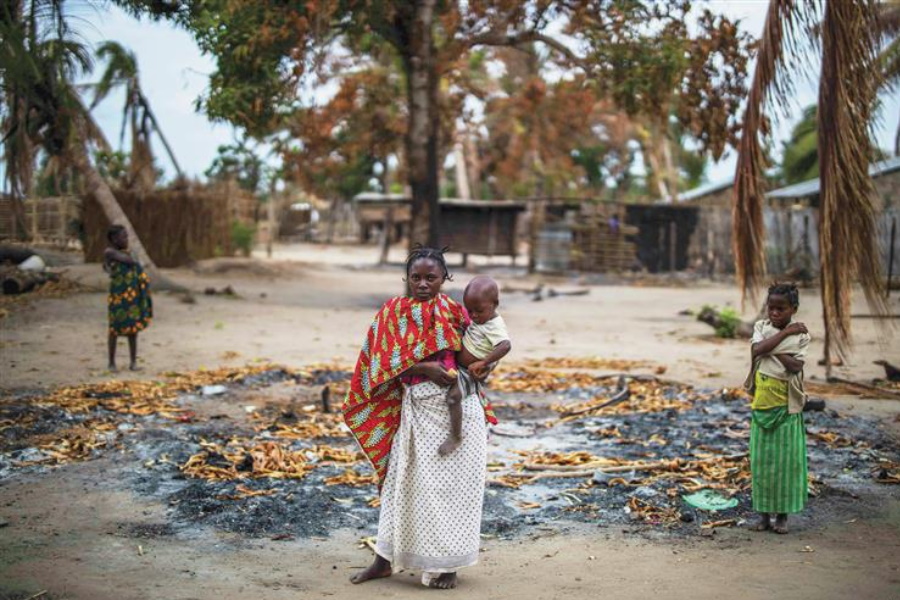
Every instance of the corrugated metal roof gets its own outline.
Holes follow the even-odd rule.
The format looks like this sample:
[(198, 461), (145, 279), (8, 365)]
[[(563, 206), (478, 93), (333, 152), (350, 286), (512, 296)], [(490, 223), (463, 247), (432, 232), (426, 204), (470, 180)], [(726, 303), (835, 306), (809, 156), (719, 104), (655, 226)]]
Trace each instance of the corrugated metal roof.
[[(525, 202), (509, 200), (470, 200), (454, 198), (439, 198), (440, 204), (451, 206), (465, 206), (479, 208), (515, 208), (524, 209), (528, 206)], [(409, 196), (402, 194), (386, 194), (375, 192), (365, 192), (355, 195), (353, 199), (354, 203), (403, 204), (408, 204), (413, 201)]]
[(733, 177), (731, 180), (710, 184), (706, 184), (678, 194), (677, 199), (678, 202), (689, 202), (708, 195), (720, 192), (733, 186)]
[[(774, 190), (765, 195), (768, 198), (789, 199), (810, 197), (819, 194), (820, 188), (819, 178), (816, 178)], [(875, 178), (895, 171), (900, 170), (900, 157), (895, 157), (870, 165), (869, 170), (870, 177)]]

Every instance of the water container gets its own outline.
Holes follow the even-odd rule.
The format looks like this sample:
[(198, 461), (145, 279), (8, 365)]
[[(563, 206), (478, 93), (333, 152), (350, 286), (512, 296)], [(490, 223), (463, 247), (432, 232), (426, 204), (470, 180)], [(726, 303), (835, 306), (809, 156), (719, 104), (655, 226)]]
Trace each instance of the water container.
[(546, 224), (538, 233), (535, 256), (535, 268), (537, 272), (554, 273), (562, 272), (569, 269), (572, 240), (572, 232), (567, 223)]

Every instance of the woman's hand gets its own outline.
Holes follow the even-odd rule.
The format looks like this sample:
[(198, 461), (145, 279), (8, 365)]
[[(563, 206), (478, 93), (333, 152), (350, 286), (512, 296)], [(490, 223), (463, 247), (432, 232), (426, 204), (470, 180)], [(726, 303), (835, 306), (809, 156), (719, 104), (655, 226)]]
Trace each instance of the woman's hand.
[(443, 387), (447, 387), (454, 383), (457, 378), (445, 369), (436, 361), (420, 362), (409, 369), (413, 373), (411, 374), (424, 376), (436, 384)]

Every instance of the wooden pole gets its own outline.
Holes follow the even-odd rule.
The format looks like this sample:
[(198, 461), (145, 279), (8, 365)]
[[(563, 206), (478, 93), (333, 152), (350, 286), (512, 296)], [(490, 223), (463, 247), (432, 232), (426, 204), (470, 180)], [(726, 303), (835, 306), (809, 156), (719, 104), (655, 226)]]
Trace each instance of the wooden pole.
[(893, 274), (894, 250), (896, 235), (896, 218), (892, 216), (890, 238), (889, 255), (887, 277), (886, 288), (885, 293), (888, 298), (890, 295), (892, 278)]
[(676, 272), (676, 247), (677, 225), (675, 221), (671, 221), (669, 227), (669, 268), (670, 272)]
[(387, 263), (391, 240), (391, 236), (394, 220), (394, 207), (392, 204), (388, 206), (387, 214), (384, 222), (381, 243), (381, 252), (378, 265), (383, 265)]
[(268, 258), (272, 258), (273, 246), (273, 242), (275, 235), (275, 230), (276, 226), (275, 219), (275, 201), (274, 194), (270, 194), (267, 203), (268, 231), (266, 252)]

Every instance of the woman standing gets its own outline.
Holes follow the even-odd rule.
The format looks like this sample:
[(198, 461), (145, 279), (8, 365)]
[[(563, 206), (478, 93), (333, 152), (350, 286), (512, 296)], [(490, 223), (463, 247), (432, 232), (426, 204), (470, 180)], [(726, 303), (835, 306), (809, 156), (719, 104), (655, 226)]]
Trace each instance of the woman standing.
[(450, 278), (442, 251), (422, 247), (411, 254), (406, 264), (408, 295), (389, 300), (377, 314), (362, 348), (351, 383), (351, 389), (343, 407), (345, 420), (376, 471), (381, 489), (381, 503), (375, 559), (371, 566), (351, 579), (355, 583), (390, 576), (393, 568), (422, 569), (424, 585), (445, 590), (456, 586), (456, 571), (478, 561), (482, 507), (486, 474), (487, 422), (497, 423), (491, 407), (482, 405), (476, 393), (463, 400), (463, 443), (457, 451), (444, 457), (437, 452), (451, 424), (445, 394), (455, 379), (455, 352), (460, 349), (461, 335), (470, 320), (461, 306), (440, 291), (444, 282)]

